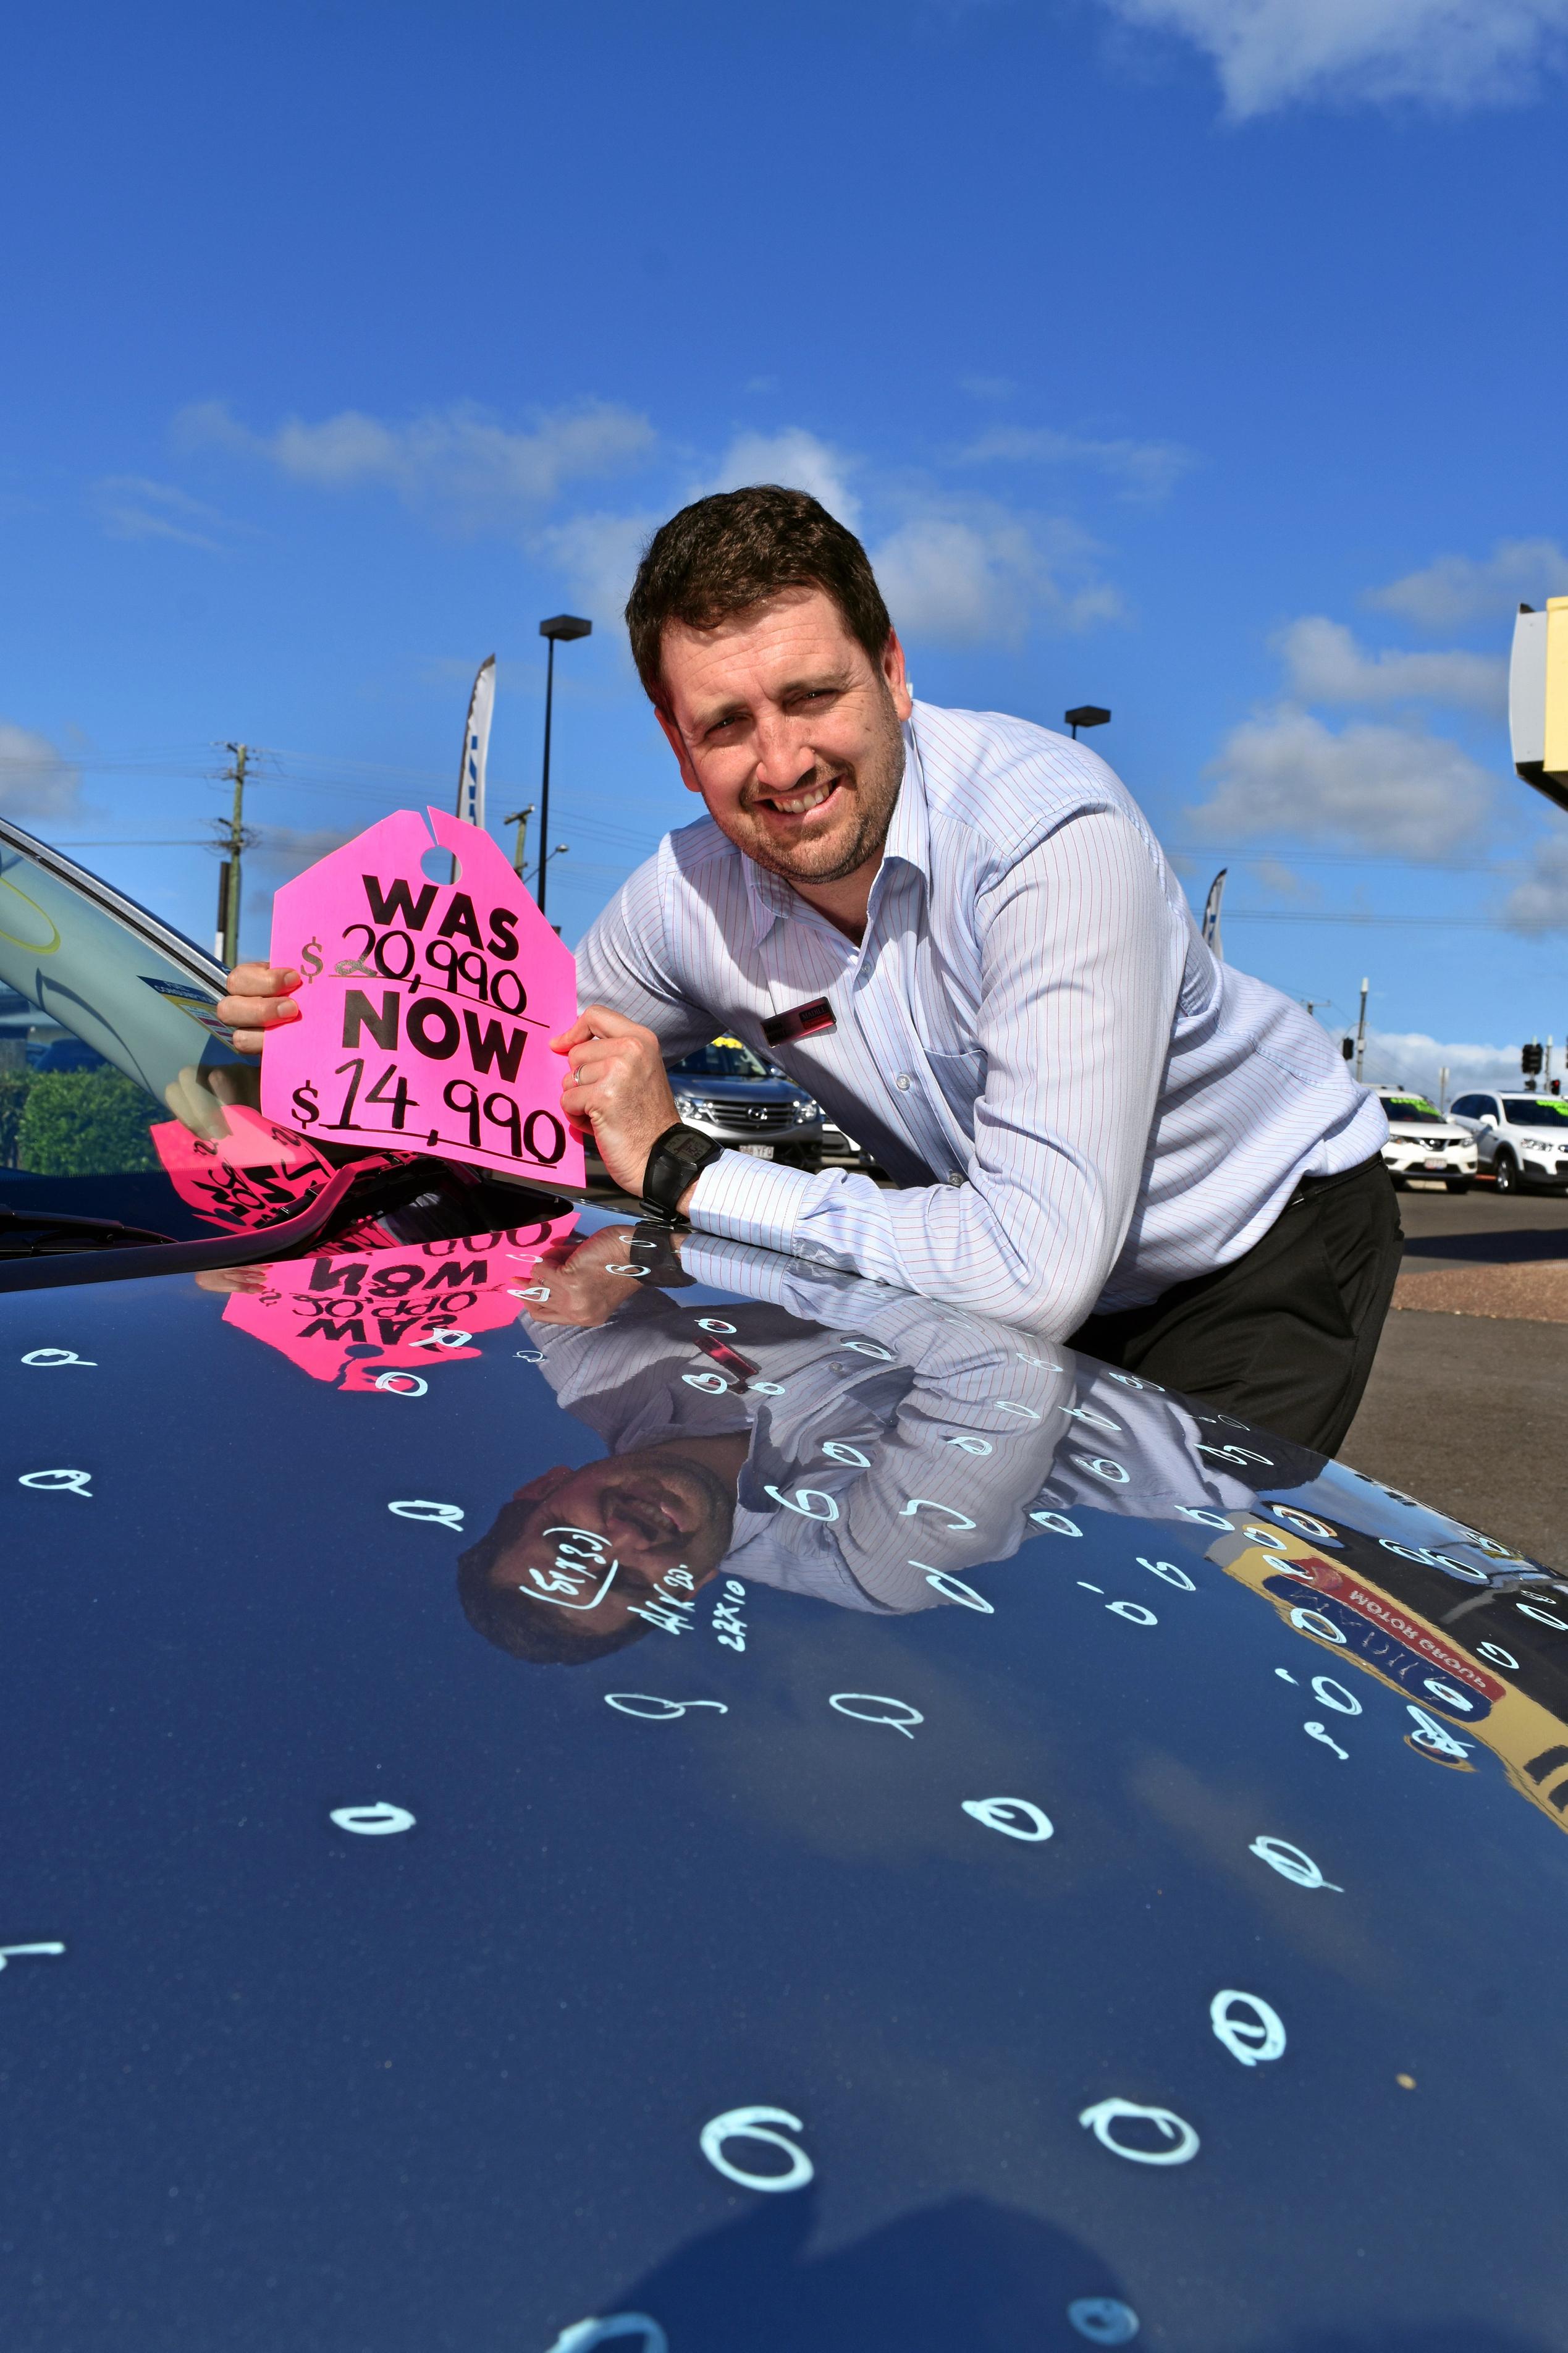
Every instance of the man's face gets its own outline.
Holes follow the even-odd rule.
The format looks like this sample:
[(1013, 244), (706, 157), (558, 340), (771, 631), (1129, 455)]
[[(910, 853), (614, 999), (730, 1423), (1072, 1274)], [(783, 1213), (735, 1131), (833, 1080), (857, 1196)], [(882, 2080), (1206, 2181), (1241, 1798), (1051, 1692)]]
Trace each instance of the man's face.
[(740, 849), (759, 864), (803, 885), (837, 883), (879, 859), (901, 778), (904, 752), (899, 728), (912, 708), (899, 640), (892, 635), (879, 665), (851, 636), (835, 602), (816, 588), (786, 591), (709, 631), (668, 625), (662, 639), (662, 680), (669, 711), (658, 713), (689, 788), (700, 794), (712, 818)]
[[(626, 1626), (631, 1604), (646, 1602), (668, 1570), (684, 1567), (696, 1588), (713, 1573), (729, 1546), (733, 1522), (734, 1492), (705, 1463), (681, 1453), (679, 1440), (665, 1445), (596, 1461), (576, 1471), (559, 1465), (518, 1492), (529, 1509), (512, 1540), (492, 1563), (488, 1580), (499, 1591), (521, 1590), (569, 1621), (570, 1630), (598, 1637)], [(602, 1584), (612, 1560), (616, 1569), (603, 1599), (591, 1608), (563, 1608), (563, 1602), (586, 1600)], [(574, 1565), (563, 1577), (561, 1563)]]

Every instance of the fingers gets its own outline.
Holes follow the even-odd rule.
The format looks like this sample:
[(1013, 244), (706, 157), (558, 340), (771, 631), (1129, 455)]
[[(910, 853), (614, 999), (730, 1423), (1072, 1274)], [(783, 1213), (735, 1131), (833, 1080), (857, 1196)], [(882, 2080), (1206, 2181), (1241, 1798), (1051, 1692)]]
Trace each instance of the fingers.
[(228, 992), (231, 997), (268, 997), (289, 994), (300, 986), (301, 975), (289, 967), (274, 967), (252, 960), (237, 964), (228, 976)]
[(658, 1040), (651, 1030), (606, 1007), (596, 1004), (584, 1008), (574, 1027), (550, 1041), (552, 1050), (565, 1052), (590, 1039), (644, 1040), (658, 1054)]

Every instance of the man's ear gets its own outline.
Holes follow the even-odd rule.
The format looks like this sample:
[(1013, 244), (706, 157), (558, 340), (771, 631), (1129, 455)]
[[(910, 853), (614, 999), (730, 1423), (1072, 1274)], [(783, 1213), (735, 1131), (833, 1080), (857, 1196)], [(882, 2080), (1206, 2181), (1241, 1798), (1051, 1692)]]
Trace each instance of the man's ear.
[(682, 781), (687, 789), (700, 795), (701, 788), (689, 760), (684, 741), (673, 721), (660, 706), (655, 704), (655, 714), (678, 763)]
[(900, 723), (906, 723), (911, 715), (913, 697), (908, 676), (904, 652), (896, 631), (890, 628), (879, 666)]
[(519, 1487), (511, 1496), (511, 1501), (542, 1502), (546, 1500), (573, 1476), (571, 1466), (556, 1465)]

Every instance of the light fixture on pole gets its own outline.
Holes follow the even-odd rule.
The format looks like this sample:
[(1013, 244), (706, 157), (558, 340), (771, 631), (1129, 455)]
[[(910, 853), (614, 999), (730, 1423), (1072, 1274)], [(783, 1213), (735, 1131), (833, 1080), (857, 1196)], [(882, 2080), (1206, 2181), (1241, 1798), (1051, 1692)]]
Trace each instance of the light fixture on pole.
[(587, 618), (563, 614), (544, 619), (539, 625), (540, 634), (549, 641), (542, 785), (540, 809), (542, 850), (537, 873), (535, 898), (542, 913), (545, 910), (546, 864), (551, 852), (547, 849), (548, 829), (554, 650), (556, 642), (575, 640), (592, 634), (592, 622)]
[(1103, 707), (1086, 704), (1064, 712), (1064, 720), (1070, 727), (1073, 740), (1077, 740), (1079, 727), (1089, 728), (1107, 723), (1111, 718), (1111, 711)]

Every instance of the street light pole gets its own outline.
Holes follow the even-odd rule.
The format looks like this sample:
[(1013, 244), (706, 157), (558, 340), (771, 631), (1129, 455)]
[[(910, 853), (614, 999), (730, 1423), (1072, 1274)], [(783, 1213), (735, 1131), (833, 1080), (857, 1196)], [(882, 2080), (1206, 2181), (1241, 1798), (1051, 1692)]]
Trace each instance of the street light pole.
[(1087, 728), (1107, 723), (1111, 718), (1111, 711), (1103, 707), (1085, 704), (1064, 712), (1064, 720), (1070, 727), (1073, 741), (1077, 740), (1079, 726)]
[(1363, 977), (1361, 987), (1359, 1018), (1356, 1034), (1355, 1060), (1355, 1078), (1358, 1082), (1363, 1081), (1367, 1006), (1370, 985), (1369, 978)]
[(554, 651), (556, 641), (570, 641), (591, 635), (592, 621), (580, 617), (563, 614), (544, 619), (539, 625), (540, 634), (548, 639), (547, 681), (540, 813), (541, 820), (541, 855), (537, 871), (535, 898), (542, 913), (545, 906), (548, 832)]
[(509, 814), (502, 822), (517, 825), (518, 828), (513, 862), (514, 870), (521, 880), (524, 875), (526, 836), (529, 818), (535, 813), (534, 805), (531, 804), (519, 811)]

